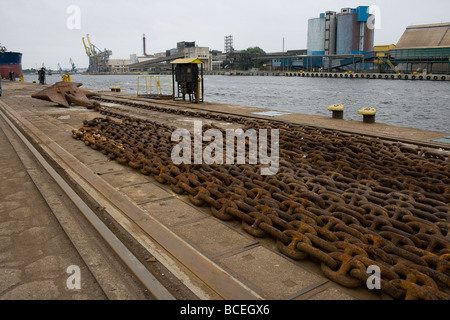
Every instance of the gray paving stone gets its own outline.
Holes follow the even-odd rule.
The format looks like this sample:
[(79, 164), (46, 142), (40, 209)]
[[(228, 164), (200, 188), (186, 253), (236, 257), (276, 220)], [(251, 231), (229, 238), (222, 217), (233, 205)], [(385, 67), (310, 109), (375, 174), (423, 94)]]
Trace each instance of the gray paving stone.
[(60, 294), (58, 287), (52, 280), (45, 280), (41, 281), (36, 281), (24, 283), (19, 285), (3, 294), (0, 299), (7, 300), (54, 300), (58, 298)]
[(66, 267), (62, 266), (61, 262), (59, 257), (53, 255), (49, 256), (46, 256), (42, 258), (27, 265), (24, 270), (27, 277), (36, 277), (42, 279), (53, 279), (57, 275), (61, 275), (65, 273)]
[(52, 235), (49, 231), (49, 227), (43, 227), (37, 226), (26, 230), (20, 233), (18, 236), (22, 243), (27, 243), (42, 244), (44, 243), (52, 237)]
[(3, 292), (5, 292), (10, 288), (19, 283), (20, 283), (21, 279), (21, 275), (22, 273), (20, 269), (14, 268), (0, 268), (0, 299)]

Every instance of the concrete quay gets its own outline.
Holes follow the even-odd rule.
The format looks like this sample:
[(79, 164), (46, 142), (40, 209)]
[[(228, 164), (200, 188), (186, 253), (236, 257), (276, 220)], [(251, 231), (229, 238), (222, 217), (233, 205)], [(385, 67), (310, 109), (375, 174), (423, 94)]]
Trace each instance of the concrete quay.
[[(5, 134), (8, 130), (8, 125), (0, 118), (0, 174), (2, 178), (0, 188), (0, 261), (0, 300), (63, 300), (106, 299), (106, 297), (67, 236), (44, 198), (30, 176), (28, 170), (35, 172), (40, 170), (28, 154), (23, 153), (22, 157), (26, 163), (22, 162), (17, 151), (10, 142)], [(70, 274), (66, 273), (68, 267), (74, 265), (80, 267), (83, 290), (71, 290), (67, 287), (66, 282)]]
[[(169, 187), (160, 184), (150, 177), (112, 161), (99, 152), (87, 147), (72, 137), (72, 130), (80, 128), (85, 121), (101, 116), (98, 112), (79, 107), (62, 108), (48, 102), (32, 99), (31, 94), (43, 88), (39, 84), (19, 83), (4, 83), (0, 107), (13, 115), (25, 131), (32, 127), (39, 136), (29, 133), (35, 144), (40, 144), (50, 157), (88, 193), (93, 196), (115, 222), (149, 251), (161, 268), (168, 271), (162, 278), (173, 277), (184, 283), (198, 299), (222, 299), (221, 294), (207, 286), (203, 275), (196, 274), (173, 252), (168, 252), (163, 244), (155, 240), (153, 227), (158, 226), (185, 246), (202, 254), (202, 258), (219, 267), (227, 277), (241, 283), (252, 294), (259, 299), (302, 300), (379, 300), (379, 295), (365, 288), (351, 289), (339, 285), (326, 278), (315, 263), (307, 261), (295, 261), (280, 254), (270, 239), (256, 239), (243, 232), (238, 222), (225, 223), (214, 218), (207, 208), (193, 206), (186, 197), (174, 193)], [(12, 245), (17, 242), (11, 237), (21, 235), (22, 240), (36, 245), (35, 252), (43, 252), (45, 248), (52, 247), (46, 240), (33, 240), (31, 232), (23, 233), (29, 228), (45, 228), (48, 222), (39, 220), (27, 228), (22, 225), (31, 221), (29, 211), (37, 202), (22, 189), (31, 182), (16, 180), (26, 178), (18, 158), (6, 157), (0, 160), (14, 167), (4, 174), (12, 177), (2, 181), (0, 189), (11, 203), (0, 206), (1, 235), (5, 241), (1, 241), (0, 254), (0, 265), (6, 285), (0, 286), (0, 299), (28, 298), (59, 299), (65, 291), (59, 282), (65, 277), (60, 267), (68, 262), (83, 263), (64, 256), (65, 252), (50, 252), (24, 262), (16, 255), (19, 251)], [(277, 120), (346, 131), (359, 134), (436, 145), (448, 150), (448, 144), (433, 142), (450, 134), (392, 126), (380, 123), (366, 124), (361, 121), (338, 120), (326, 117), (300, 114), (278, 115)], [(102, 95), (133, 101), (143, 101), (169, 107), (175, 104), (182, 109), (207, 111), (270, 119), (274, 117), (253, 114), (265, 110), (242, 106), (208, 103), (192, 105), (186, 102), (154, 101), (122, 93), (97, 92)], [(191, 120), (178, 115), (131, 108), (119, 104), (111, 105), (115, 110), (182, 127)], [(23, 275), (32, 269), (36, 270), (34, 278), (30, 278), (30, 282), (44, 281), (52, 294), (33, 295), (33, 291), (25, 286), (21, 291), (13, 291), (22, 283)], [(87, 289), (74, 296), (71, 292), (61, 298), (101, 299), (106, 298), (94, 283), (85, 285)], [(133, 208), (133, 216), (114, 207), (113, 198), (126, 200)], [(77, 162), (72, 164), (61, 161), (53, 152), (59, 148), (73, 156)], [(108, 186), (109, 199), (101, 195), (93, 182), (99, 180)], [(44, 271), (36, 267), (54, 260), (61, 264)], [(90, 175), (76, 178), (75, 167), (82, 167)], [(48, 280), (47, 272), (53, 268), (59, 276), (59, 280)], [(6, 142), (1, 142), (2, 154), (14, 154)], [(18, 203), (25, 203), (27, 213), (15, 213), (21, 207)], [(12, 220), (21, 214), (23, 218), (21, 223)], [(17, 184), (17, 188), (10, 188), (12, 183)], [(193, 297), (186, 293), (185, 298)]]
[(400, 80), (423, 81), (450, 81), (450, 75), (440, 74), (393, 74), (370, 72), (363, 72), (365, 73), (357, 72), (328, 72), (324, 71), (318, 72), (312, 72), (307, 71), (303, 72), (285, 72), (284, 75), (288, 77), (301, 77), (322, 78), (345, 79), (362, 79), (385, 80)]

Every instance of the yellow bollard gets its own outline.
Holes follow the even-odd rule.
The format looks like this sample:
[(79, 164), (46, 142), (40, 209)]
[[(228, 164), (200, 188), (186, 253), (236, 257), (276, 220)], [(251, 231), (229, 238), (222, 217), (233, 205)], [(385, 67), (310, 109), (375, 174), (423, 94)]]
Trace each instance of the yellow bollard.
[(358, 113), (359, 114), (363, 115), (363, 122), (366, 123), (375, 123), (375, 121), (376, 109), (373, 107), (366, 107), (359, 110)]
[(23, 75), (20, 75), (19, 79), (20, 80), (18, 81), (23, 83), (24, 82), (24, 78)]
[(71, 78), (70, 74), (66, 73), (61, 75), (62, 81), (67, 82), (71, 82)]
[(332, 111), (332, 118), (335, 119), (343, 119), (344, 107), (344, 105), (342, 104), (335, 104), (328, 107), (329, 112), (330, 111)]

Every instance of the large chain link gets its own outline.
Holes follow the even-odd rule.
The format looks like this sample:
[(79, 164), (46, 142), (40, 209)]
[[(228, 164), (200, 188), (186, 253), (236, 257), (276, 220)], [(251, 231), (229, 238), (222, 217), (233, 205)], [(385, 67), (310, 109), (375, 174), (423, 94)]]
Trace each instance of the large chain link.
[[(223, 221), (236, 220), (241, 221), (243, 230), (256, 237), (269, 237), (274, 239), (280, 252), (295, 260), (309, 259), (319, 262), (325, 276), (346, 287), (360, 287), (370, 278), (366, 268), (375, 265), (381, 269), (381, 293), (383, 298), (406, 299), (450, 299), (450, 169), (448, 156), (443, 153), (421, 148), (351, 135), (332, 130), (261, 120), (251, 120), (229, 115), (215, 115), (199, 112), (176, 110), (178, 114), (241, 123), (244, 129), (275, 128), (280, 129), (280, 168), (275, 176), (260, 176), (261, 165), (173, 165), (170, 156), (175, 143), (170, 140), (175, 127), (119, 113), (101, 107), (96, 110), (108, 117), (85, 121), (83, 127), (73, 132), (74, 138), (83, 140), (85, 144), (115, 160), (139, 170), (142, 174), (151, 175), (160, 183), (168, 184), (175, 193), (187, 195), (193, 205), (210, 207), (213, 215)], [(136, 104), (140, 107), (167, 112), (173, 109)], [(204, 124), (203, 131), (214, 127)]]

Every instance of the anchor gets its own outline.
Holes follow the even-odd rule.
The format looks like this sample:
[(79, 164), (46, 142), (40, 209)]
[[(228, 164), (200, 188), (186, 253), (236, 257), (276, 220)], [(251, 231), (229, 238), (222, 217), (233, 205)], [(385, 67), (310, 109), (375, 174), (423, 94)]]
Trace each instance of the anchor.
[(67, 82), (61, 81), (56, 83), (50, 87), (32, 95), (32, 98), (53, 102), (65, 107), (69, 108), (71, 103), (91, 109), (92, 109), (100, 103), (90, 101), (89, 98), (98, 94), (92, 93), (86, 90), (78, 89), (83, 83), (79, 83)]

